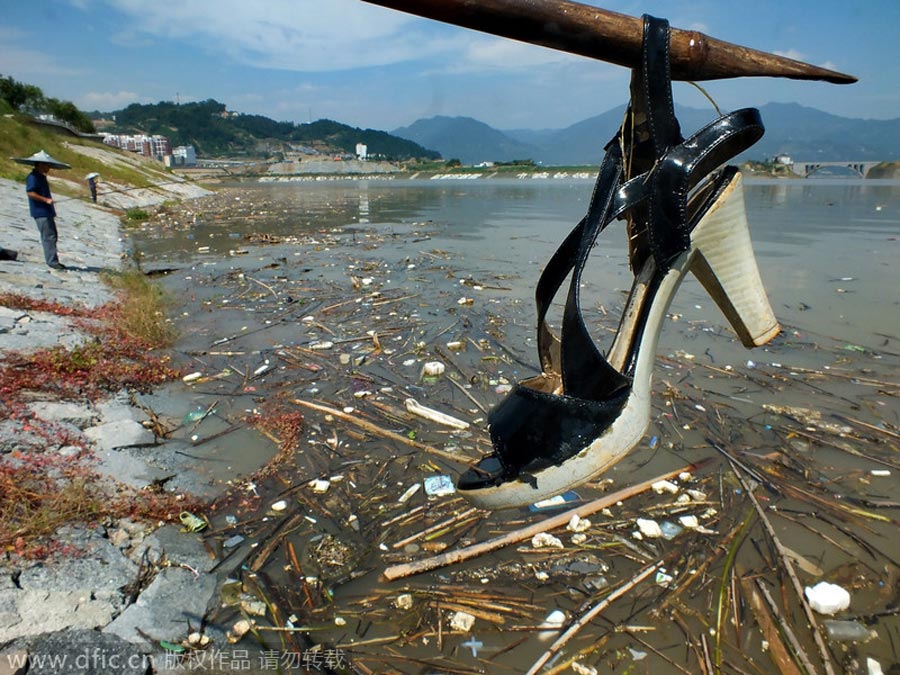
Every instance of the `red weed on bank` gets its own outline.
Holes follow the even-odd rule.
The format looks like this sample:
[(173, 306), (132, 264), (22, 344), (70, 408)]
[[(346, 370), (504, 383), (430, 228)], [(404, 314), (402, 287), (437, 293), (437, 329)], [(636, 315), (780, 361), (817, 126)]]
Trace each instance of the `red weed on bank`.
[(38, 311), (50, 313), (61, 316), (89, 316), (92, 311), (82, 306), (68, 306), (52, 301), (33, 298), (19, 294), (11, 293), (0, 293), (0, 306), (15, 309), (29, 311)]
[[(26, 400), (95, 400), (124, 389), (145, 391), (181, 375), (167, 354), (152, 354), (155, 345), (125, 330), (120, 303), (110, 303), (94, 309), (68, 306), (9, 293), (0, 295), (0, 306), (26, 311), (47, 312), (71, 318), (75, 326), (87, 336), (84, 343), (70, 349), (60, 346), (28, 352), (8, 352), (0, 362), (0, 419), (7, 419), (6, 432), (16, 437), (18, 450), (0, 456), (0, 552), (31, 558), (43, 558), (66, 550), (67, 545), (51, 538), (58, 528), (69, 523), (98, 523), (110, 517), (174, 521), (182, 509), (198, 507), (196, 502), (181, 495), (113, 488), (96, 473), (77, 451), (65, 457), (54, 451), (64, 447), (84, 447), (84, 438), (64, 427), (36, 418), (25, 405)], [(97, 486), (106, 483), (105, 492)]]
[(145, 391), (156, 385), (177, 378), (180, 373), (170, 366), (171, 359), (168, 355), (157, 356), (150, 353), (153, 348), (147, 341), (124, 331), (120, 319), (121, 305), (112, 302), (94, 309), (67, 307), (54, 302), (37, 300), (13, 294), (0, 294), (0, 305), (25, 310), (51, 312), (58, 315), (74, 317), (76, 326), (90, 337), (86, 342), (71, 349), (60, 346), (28, 353), (16, 352), (8, 354), (0, 365), (0, 407), (20, 398), (24, 391), (49, 393), (58, 398), (87, 398), (94, 401), (104, 395), (127, 388)]

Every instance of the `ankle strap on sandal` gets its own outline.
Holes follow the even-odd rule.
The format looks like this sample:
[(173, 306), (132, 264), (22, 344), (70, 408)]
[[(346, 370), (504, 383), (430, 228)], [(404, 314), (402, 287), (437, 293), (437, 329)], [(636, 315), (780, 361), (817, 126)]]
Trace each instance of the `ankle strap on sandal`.
[[(558, 345), (560, 350), (559, 370), (565, 391), (573, 396), (588, 398), (611, 395), (630, 384), (630, 379), (612, 367), (598, 349), (585, 324), (580, 310), (580, 285), (581, 275), (597, 236), (611, 221), (640, 206), (647, 205), (646, 218), (650, 251), (659, 270), (666, 272), (676, 257), (689, 248), (691, 225), (687, 220), (687, 195), (708, 173), (755, 143), (764, 132), (758, 110), (748, 108), (724, 115), (684, 140), (674, 114), (669, 73), (668, 23), (645, 15), (644, 56), (642, 63), (642, 89), (651, 129), (650, 139), (640, 144), (643, 154), (651, 144), (653, 156), (650, 170), (627, 181), (623, 180), (622, 129), (607, 145), (587, 214), (572, 230), (551, 258), (538, 282), (535, 294), (538, 318), (538, 349), (542, 370), (549, 373), (555, 370), (554, 348)], [(545, 322), (549, 306), (570, 271), (572, 276), (563, 316), (562, 341), (557, 340)]]
[(682, 142), (680, 126), (675, 115), (670, 73), (670, 56), (669, 25), (668, 21), (644, 14), (642, 50), (641, 87), (643, 108), (647, 113), (650, 130), (650, 137), (649, 141), (653, 148), (653, 160), (660, 157), (670, 148)]

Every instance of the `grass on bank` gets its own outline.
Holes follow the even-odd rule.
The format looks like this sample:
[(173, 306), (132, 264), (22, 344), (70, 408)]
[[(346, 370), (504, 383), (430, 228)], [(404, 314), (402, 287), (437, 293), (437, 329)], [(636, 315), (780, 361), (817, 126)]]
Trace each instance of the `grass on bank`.
[(103, 281), (123, 298), (118, 307), (119, 318), (122, 323), (121, 327), (131, 339), (139, 341), (153, 349), (171, 348), (177, 336), (173, 326), (166, 318), (170, 300), (159, 286), (151, 282), (143, 272), (136, 268), (129, 268), (119, 273), (109, 273), (103, 276)]
[(126, 209), (124, 216), (127, 221), (132, 222), (142, 222), (147, 220), (150, 218), (150, 214), (146, 210), (136, 207)]
[(0, 364), (0, 410), (18, 441), (18, 448), (0, 459), (0, 551), (31, 557), (41, 557), (66, 550), (64, 545), (47, 539), (65, 524), (93, 522), (103, 517), (173, 519), (187, 504), (177, 495), (127, 492), (116, 495), (103, 495), (97, 488), (98, 477), (79, 456), (61, 456), (56, 450), (65, 447), (83, 447), (85, 439), (63, 427), (34, 418), (25, 405), (26, 398), (73, 400), (94, 399), (127, 388), (145, 390), (181, 375), (169, 365), (169, 356), (153, 353), (171, 346), (176, 336), (166, 317), (167, 297), (136, 268), (104, 276), (104, 281), (117, 293), (116, 301), (95, 309), (75, 308), (13, 294), (0, 294), (0, 305), (12, 308), (53, 313), (76, 320), (90, 338), (74, 348), (54, 347), (25, 354), (12, 352)]
[[(0, 176), (23, 184), (31, 168), (13, 161), (12, 157), (27, 157), (42, 149), (57, 159), (71, 165), (72, 169), (52, 171), (51, 177), (63, 178), (82, 187), (75, 196), (89, 198), (89, 190), (84, 176), (92, 172), (101, 173), (101, 181), (105, 180), (128, 185), (137, 188), (147, 188), (173, 179), (161, 166), (157, 167), (137, 159), (134, 153), (126, 153), (98, 142), (65, 135), (29, 124), (25, 120), (24, 116), (17, 114), (0, 115)], [(106, 162), (77, 152), (72, 146), (98, 147), (109, 153), (122, 155), (123, 162)], [(53, 188), (55, 192), (72, 195), (72, 191), (67, 183), (61, 183)], [(129, 163), (140, 162), (139, 166), (131, 167)]]

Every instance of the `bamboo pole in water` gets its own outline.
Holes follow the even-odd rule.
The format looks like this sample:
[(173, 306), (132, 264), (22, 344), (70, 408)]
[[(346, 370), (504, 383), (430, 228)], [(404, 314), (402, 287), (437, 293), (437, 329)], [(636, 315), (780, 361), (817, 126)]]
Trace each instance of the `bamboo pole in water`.
[[(467, 28), (633, 68), (640, 66), (643, 26), (642, 19), (566, 0), (365, 0), (370, 3)], [(822, 80), (837, 84), (848, 84), (858, 81), (855, 77), (777, 55), (729, 43), (698, 32), (672, 28), (670, 39), (672, 80), (709, 80), (753, 76), (766, 76), (808, 80)]]

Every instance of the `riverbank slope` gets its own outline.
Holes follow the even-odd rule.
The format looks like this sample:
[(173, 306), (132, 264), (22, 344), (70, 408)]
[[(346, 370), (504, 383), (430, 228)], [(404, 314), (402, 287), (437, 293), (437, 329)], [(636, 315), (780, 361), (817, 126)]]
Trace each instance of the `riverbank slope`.
[[(182, 444), (168, 442), (157, 433), (156, 422), (136, 392), (126, 388), (99, 393), (90, 379), (79, 382), (80, 373), (58, 366), (88, 358), (104, 340), (103, 325), (118, 298), (103, 278), (119, 274), (128, 256), (128, 244), (120, 229), (119, 211), (75, 198), (58, 198), (59, 253), (66, 270), (50, 270), (44, 263), (38, 232), (28, 212), (23, 183), (0, 179), (0, 246), (18, 251), (17, 259), (0, 262), (0, 673), (75, 672), (147, 673), (150, 666), (147, 641), (185, 635), (186, 616), (198, 624), (217, 586), (211, 561), (198, 536), (166, 522), (199, 502), (193, 495), (216, 496), (216, 486), (202, 483), (174, 461)], [(174, 194), (165, 185), (149, 190), (122, 192), (109, 200), (120, 206), (158, 203)], [(83, 668), (84, 660), (95, 653), (129, 666)], [(159, 380), (175, 377), (164, 358), (157, 362)], [(48, 371), (74, 381), (45, 383), (44, 360)], [(141, 363), (123, 363), (123, 371), (132, 368), (140, 376)], [(55, 659), (52, 669), (46, 669), (43, 659)], [(50, 177), (56, 195), (60, 180)], [(206, 193), (191, 185), (188, 194)], [(106, 363), (85, 370), (103, 371)]]

